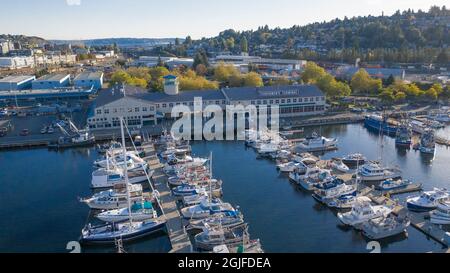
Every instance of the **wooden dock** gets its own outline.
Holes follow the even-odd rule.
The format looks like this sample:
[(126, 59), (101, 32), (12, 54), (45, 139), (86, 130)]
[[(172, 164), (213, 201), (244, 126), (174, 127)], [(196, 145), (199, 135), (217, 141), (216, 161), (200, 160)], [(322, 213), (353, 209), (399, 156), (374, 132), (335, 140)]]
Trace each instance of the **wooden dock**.
[(182, 217), (177, 206), (176, 199), (171, 194), (171, 192), (167, 182), (167, 176), (163, 173), (162, 168), (163, 167), (158, 158), (155, 151), (153, 155), (146, 158), (146, 159), (151, 169), (155, 170), (152, 178), (155, 190), (159, 192), (159, 198), (162, 211), (167, 222), (166, 225), (172, 248), (169, 253), (189, 253), (193, 252), (193, 247), (184, 226)]

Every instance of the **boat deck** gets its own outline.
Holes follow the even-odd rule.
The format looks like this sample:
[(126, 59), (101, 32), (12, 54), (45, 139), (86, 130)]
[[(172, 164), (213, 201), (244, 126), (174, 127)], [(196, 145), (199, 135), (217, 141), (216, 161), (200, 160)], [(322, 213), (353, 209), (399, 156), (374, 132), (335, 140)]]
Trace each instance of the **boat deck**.
[(193, 249), (191, 242), (183, 224), (183, 220), (178, 209), (175, 197), (171, 195), (171, 192), (167, 182), (167, 176), (163, 173), (162, 168), (163, 167), (156, 155), (155, 149), (153, 147), (153, 155), (145, 158), (151, 169), (155, 170), (152, 178), (155, 190), (159, 192), (161, 208), (163, 210), (166, 221), (167, 230), (171, 243), (172, 248), (169, 253), (190, 253)]

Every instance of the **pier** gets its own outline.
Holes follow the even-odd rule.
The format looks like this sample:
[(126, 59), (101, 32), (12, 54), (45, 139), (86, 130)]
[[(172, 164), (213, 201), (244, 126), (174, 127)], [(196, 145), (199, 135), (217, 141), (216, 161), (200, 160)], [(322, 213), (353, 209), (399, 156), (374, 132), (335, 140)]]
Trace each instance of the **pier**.
[(192, 245), (184, 226), (182, 217), (177, 206), (176, 199), (171, 194), (171, 192), (167, 182), (167, 177), (162, 170), (163, 166), (157, 157), (154, 145), (152, 145), (153, 149), (153, 154), (145, 158), (151, 169), (155, 171), (152, 177), (154, 188), (159, 194), (159, 199), (162, 211), (165, 214), (161, 217), (165, 217), (167, 230), (172, 248), (169, 252), (172, 253), (189, 253), (193, 251)]

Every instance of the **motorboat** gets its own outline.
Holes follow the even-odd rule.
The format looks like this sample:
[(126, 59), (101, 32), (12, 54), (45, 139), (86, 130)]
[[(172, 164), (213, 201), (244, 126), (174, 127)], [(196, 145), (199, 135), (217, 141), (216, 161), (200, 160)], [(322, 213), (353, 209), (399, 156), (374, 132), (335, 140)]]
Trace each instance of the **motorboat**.
[(342, 173), (347, 173), (351, 170), (350, 169), (341, 159), (337, 158), (333, 158), (329, 163), (329, 167), (333, 168), (332, 169)]
[(359, 178), (363, 181), (369, 181), (367, 182), (376, 181), (383, 181), (381, 180), (400, 178), (401, 176), (401, 172), (400, 170), (396, 168), (382, 167), (380, 163), (372, 161), (372, 162), (367, 163), (360, 168), (358, 172)]
[(315, 133), (310, 137), (306, 138), (303, 142), (298, 143), (295, 147), (296, 152), (316, 152), (327, 151), (337, 149), (337, 144), (338, 140), (335, 138), (326, 138)]
[(293, 172), (295, 169), (300, 168), (304, 168), (306, 167), (304, 164), (291, 161), (286, 163), (281, 163), (277, 165), (277, 170), (278, 168), (280, 172)]
[(206, 218), (198, 220), (191, 220), (187, 228), (190, 229), (197, 229), (201, 230), (206, 227), (209, 226), (209, 227), (220, 226), (224, 228), (229, 228), (237, 226), (244, 224), (243, 216), (240, 212), (236, 211), (231, 211), (212, 215)]
[[(92, 197), (79, 200), (88, 205), (92, 209), (104, 210), (124, 208), (127, 206), (127, 195), (125, 187), (125, 184), (118, 184), (113, 187), (115, 188), (106, 191), (102, 191), (93, 195)], [(129, 184), (130, 202), (140, 202), (143, 198), (142, 185), (138, 184), (133, 185)]]
[(209, 217), (211, 215), (221, 213), (233, 213), (237, 211), (228, 203), (224, 203), (218, 199), (214, 199), (212, 200), (203, 200), (200, 204), (185, 208), (181, 209), (181, 213), (184, 218), (189, 219), (201, 219)]
[(157, 217), (156, 210), (154, 210), (151, 202), (147, 201), (143, 201), (139, 202), (134, 202), (131, 206), (131, 212), (126, 208), (122, 208), (101, 212), (95, 216), (102, 221), (107, 222), (116, 222), (114, 223), (130, 220), (130, 215), (133, 221), (143, 221), (152, 219)]
[(445, 189), (440, 189), (436, 188), (431, 191), (427, 191), (423, 192), (420, 196), (416, 196), (407, 198), (407, 208), (412, 211), (416, 211), (421, 212), (431, 211), (437, 208), (440, 201), (449, 197), (449, 192)]
[[(112, 187), (117, 184), (125, 184), (124, 171), (118, 168), (108, 169), (104, 169), (103, 168), (93, 171), (91, 182), (91, 187), (96, 189), (99, 188), (107, 188)], [(153, 175), (154, 171), (152, 170), (147, 171), (141, 170), (137, 170), (133, 171), (128, 171), (129, 183), (134, 184), (140, 183), (147, 182), (149, 178)]]
[(308, 191), (312, 191), (314, 189), (314, 185), (318, 183), (320, 183), (328, 179), (331, 179), (331, 173), (329, 170), (321, 169), (317, 167), (307, 167), (306, 170), (302, 169), (297, 169), (290, 173), (289, 175), (289, 179), (299, 185), (304, 189)]
[(406, 232), (407, 228), (409, 227), (410, 223), (409, 219), (405, 216), (396, 216), (391, 214), (386, 217), (381, 217), (372, 219), (362, 224), (361, 228), (362, 230), (362, 234), (369, 239), (374, 240), (378, 240), (398, 235)]
[(242, 244), (232, 247), (226, 246), (228, 245), (223, 245), (215, 246), (212, 251), (212, 253), (220, 254), (231, 253), (248, 253), (259, 254), (264, 253), (264, 249), (263, 251), (259, 238), (255, 240), (247, 240), (247, 242), (242, 242)]
[(327, 204), (331, 201), (335, 199), (343, 196), (352, 195), (356, 195), (357, 190), (357, 186), (354, 184), (350, 185), (345, 183), (342, 179), (334, 178), (329, 181), (314, 185), (314, 192), (312, 195), (312, 197), (321, 203)]
[(94, 161), (93, 165), (96, 167), (101, 168), (106, 168), (110, 166), (116, 165), (114, 166), (124, 167), (125, 165), (129, 166), (134, 164), (135, 165), (142, 166), (146, 164), (145, 160), (141, 159), (137, 153), (138, 152), (132, 151), (127, 151), (125, 161), (122, 154), (114, 155), (116, 156), (111, 157), (108, 155), (99, 159)]
[(82, 234), (80, 239), (80, 243), (85, 244), (114, 244), (119, 239), (125, 242), (136, 240), (150, 235), (156, 232), (159, 232), (165, 229), (166, 223), (164, 220), (152, 220), (148, 221), (143, 221), (116, 223), (111, 223), (103, 225), (97, 226), (91, 226), (90, 224), (84, 228), (83, 227)]
[(355, 203), (360, 202), (369, 202), (371, 201), (369, 197), (363, 196), (345, 195), (332, 200), (327, 203), (327, 206), (338, 209), (351, 209)]
[(398, 189), (405, 188), (413, 184), (412, 181), (411, 181), (407, 179), (388, 179), (386, 180), (381, 182), (376, 188), (377, 190), (384, 191), (396, 190)]
[(382, 217), (387, 217), (392, 211), (392, 209), (386, 206), (382, 205), (373, 206), (370, 202), (366, 201), (359, 201), (354, 204), (351, 211), (343, 213), (338, 213), (338, 218), (343, 224), (351, 226), (358, 228), (362, 224), (372, 219)]
[(222, 190), (221, 183), (211, 183), (211, 185), (207, 185), (201, 186), (197, 185), (183, 184), (172, 189), (172, 194), (175, 196), (179, 197), (183, 197), (201, 194), (204, 192), (210, 192), (214, 196), (221, 196), (222, 194)]
[(194, 239), (195, 245), (197, 249), (202, 250), (210, 251), (214, 249), (214, 247), (222, 245), (226, 245), (229, 247), (237, 247), (242, 244), (245, 236), (248, 236), (247, 227), (248, 226), (244, 225), (239, 226), (227, 229), (219, 226), (212, 227), (208, 227), (204, 228), (203, 232), (195, 235)]
[(439, 201), (436, 210), (432, 211), (430, 214), (430, 219), (431, 223), (441, 225), (450, 225), (450, 198), (446, 198)]
[(433, 120), (439, 122), (446, 123), (450, 123), (449, 107), (442, 107), (440, 110), (435, 113), (427, 116), (428, 119)]
[(342, 158), (342, 161), (346, 166), (351, 167), (361, 166), (365, 164), (367, 160), (367, 158), (361, 154), (357, 153), (353, 153), (355, 154), (350, 154)]

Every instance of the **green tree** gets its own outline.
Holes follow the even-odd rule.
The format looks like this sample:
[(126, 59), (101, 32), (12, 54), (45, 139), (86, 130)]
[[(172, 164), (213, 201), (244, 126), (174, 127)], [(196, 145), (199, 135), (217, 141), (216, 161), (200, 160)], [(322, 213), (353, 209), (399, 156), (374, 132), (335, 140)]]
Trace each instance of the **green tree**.
[(350, 84), (352, 88), (352, 90), (356, 93), (374, 94), (379, 92), (378, 91), (382, 88), (382, 81), (378, 79), (372, 79), (365, 69), (359, 69), (353, 76)]
[(241, 52), (246, 53), (248, 53), (248, 41), (246, 37), (247, 36), (243, 36), (240, 42), (241, 48)]
[(303, 72), (301, 76), (302, 82), (310, 84), (314, 83), (319, 79), (327, 74), (325, 70), (324, 69), (313, 62), (307, 62), (307, 63)]

